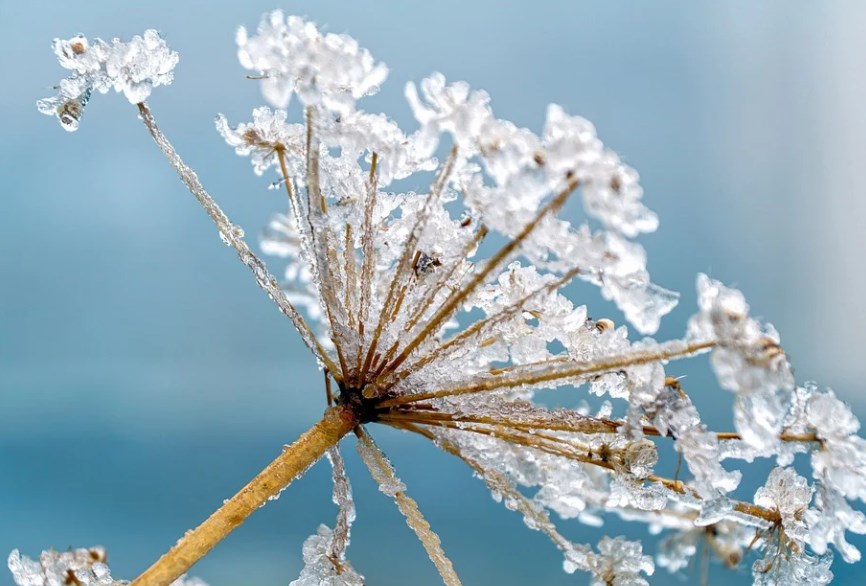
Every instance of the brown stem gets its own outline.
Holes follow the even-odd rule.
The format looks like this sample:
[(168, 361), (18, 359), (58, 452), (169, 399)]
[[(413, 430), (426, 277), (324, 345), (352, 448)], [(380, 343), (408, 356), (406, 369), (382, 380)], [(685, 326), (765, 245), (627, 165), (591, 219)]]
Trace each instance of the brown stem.
[(547, 216), (556, 214), (562, 207), (567, 199), (580, 184), (576, 179), (570, 179), (565, 187), (550, 201), (539, 210), (533, 219), (522, 228), (520, 232), (487, 261), (465, 286), (452, 295), (448, 297), (411, 342), (407, 344), (389, 366), (389, 370), (394, 371), (411, 355), (413, 351), (431, 335), (438, 331), (444, 322), (450, 318), (463, 301), (471, 295), (485, 280), (496, 269), (531, 235)]
[(516, 387), (561, 381), (605, 373), (623, 368), (657, 361), (677, 359), (711, 349), (717, 345), (716, 341), (699, 342), (687, 344), (677, 341), (662, 345), (650, 350), (642, 350), (630, 353), (588, 361), (576, 361), (562, 366), (546, 367), (544, 363), (539, 363), (526, 372), (518, 371), (510, 376), (487, 378), (462, 386), (397, 396), (380, 402), (379, 407), (392, 407), (419, 401), (468, 394), (498, 391)]
[[(536, 433), (525, 436), (506, 429), (490, 429), (442, 421), (420, 421), (410, 422), (398, 419), (393, 420), (383, 417), (381, 421), (390, 425), (411, 430), (421, 429), (419, 425), (438, 427), (490, 436), (512, 444), (521, 445), (570, 460), (615, 471), (616, 467), (609, 459), (609, 454), (601, 459), (597, 459), (598, 454), (590, 450), (581, 453), (579, 446), (563, 442), (554, 436), (543, 436)], [(733, 501), (734, 510), (771, 523), (779, 523), (779, 512), (746, 502)], [(682, 494), (688, 494), (700, 500), (701, 498), (693, 488), (684, 482), (654, 475), (650, 475), (644, 479), (649, 482), (658, 482), (670, 490)], [(428, 437), (437, 437), (431, 432)]]
[(261, 472), (196, 528), (188, 532), (166, 553), (149, 568), (132, 582), (130, 586), (167, 586), (179, 577), (271, 498), (278, 494), (296, 478), (300, 476), (330, 448), (334, 446), (359, 423), (357, 416), (350, 408), (334, 407), (327, 410), (323, 418), (289, 446)]
[(293, 304), (289, 301), (277, 280), (269, 271), (265, 263), (250, 250), (243, 237), (243, 232), (239, 227), (234, 225), (201, 183), (197, 175), (182, 159), (168, 139), (160, 129), (147, 105), (144, 102), (137, 104), (141, 119), (154, 141), (169, 161), (183, 182), (215, 224), (224, 242), (236, 251), (240, 260), (251, 270), (257, 283), (268, 295), (282, 313), (288, 317), (299, 332), (305, 344), (324, 365), (338, 382), (342, 382), (342, 374)]

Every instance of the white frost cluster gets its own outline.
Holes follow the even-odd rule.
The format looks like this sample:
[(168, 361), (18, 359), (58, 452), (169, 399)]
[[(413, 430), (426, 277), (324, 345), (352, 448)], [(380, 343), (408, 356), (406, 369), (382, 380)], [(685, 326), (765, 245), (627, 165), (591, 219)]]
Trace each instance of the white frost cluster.
[(755, 495), (755, 504), (778, 511), (781, 516), (781, 525), (787, 537), (802, 543), (807, 535), (807, 528), (804, 518), (804, 514), (807, 509), (812, 497), (812, 489), (805, 478), (799, 475), (791, 468), (777, 468), (772, 470), (765, 485), (758, 489)]
[(643, 555), (641, 543), (628, 541), (621, 537), (612, 538), (604, 537), (598, 543), (598, 554), (590, 554), (590, 564), (593, 574), (591, 586), (648, 586), (648, 582), (641, 574), (653, 575), (654, 565), (651, 556)]
[(374, 62), (368, 50), (360, 48), (356, 40), (346, 35), (320, 33), (314, 24), (296, 16), (285, 17), (281, 11), (277, 10), (263, 16), (255, 35), (250, 36), (244, 27), (239, 28), (237, 35), (238, 56), (242, 66), (262, 76), (262, 91), (268, 103), (278, 108), (286, 108), (294, 92), (305, 105), (320, 104), (333, 111), (345, 114), (352, 110), (356, 99), (376, 92), (387, 76), (388, 70), (383, 64)]
[(69, 131), (77, 130), (82, 112), (93, 92), (106, 93), (111, 89), (123, 93), (131, 104), (141, 103), (149, 97), (153, 87), (170, 84), (173, 79), (173, 71), (179, 58), (177, 53), (170, 50), (157, 31), (149, 29), (141, 36), (134, 36), (128, 43), (115, 38), (110, 43), (97, 38), (92, 43), (81, 34), (68, 39), (54, 39), (53, 48), (61, 66), (73, 72), (71, 76), (60, 81), (57, 95), (38, 101), (37, 106), (41, 113), (58, 117), (63, 128)]
[(721, 387), (737, 393), (734, 410), (735, 425), (745, 441), (758, 454), (769, 455), (777, 450), (787, 408), (785, 395), (794, 389), (793, 372), (785, 354), (781, 349), (779, 335), (770, 324), (764, 325), (749, 316), (749, 307), (740, 291), (728, 288), (705, 275), (699, 275), (697, 284), (700, 312), (689, 321), (688, 338), (693, 341), (714, 341), (716, 345), (711, 361)]
[(334, 535), (333, 530), (323, 524), (318, 527), (317, 532), (306, 539), (303, 546), (303, 552), (304, 566), (299, 577), (290, 583), (290, 586), (364, 586), (364, 577), (353, 570), (350, 563), (345, 560), (335, 560), (330, 557)]
[(109, 568), (105, 563), (106, 557), (105, 550), (99, 546), (86, 549), (82, 548), (63, 552), (50, 550), (42, 552), (38, 561), (22, 556), (17, 549), (12, 551), (8, 559), (8, 565), (17, 586), (54, 586), (73, 583), (73, 578), (89, 586), (115, 586), (116, 582), (111, 576)]
[[(71, 585), (94, 586), (123, 586), (129, 582), (112, 578), (110, 570), (106, 562), (106, 553), (104, 548), (96, 546), (86, 549), (82, 548), (61, 552), (50, 550), (41, 552), (38, 562), (22, 555), (17, 549), (12, 551), (8, 559), (8, 565), (17, 586), (67, 586)], [(187, 578), (183, 576), (172, 582), (171, 586), (208, 586), (205, 582), (197, 578)]]
[(766, 540), (765, 555), (754, 563), (752, 568), (756, 586), (775, 584), (828, 584), (833, 576), (829, 569), (833, 554), (811, 555), (804, 550), (804, 543), (809, 537), (809, 531), (806, 520), (808, 507), (812, 497), (812, 489), (806, 480), (790, 468), (775, 468), (771, 472), (765, 485), (755, 493), (755, 504), (780, 512), (781, 519), (780, 526), (772, 529), (773, 535)]
[(856, 435), (860, 428), (860, 423), (845, 403), (836, 398), (832, 391), (820, 392), (816, 390), (808, 400), (806, 414), (808, 424), (822, 441), (821, 449), (815, 452), (812, 457), (812, 464), (816, 480), (820, 480), (847, 498), (866, 502), (866, 439)]

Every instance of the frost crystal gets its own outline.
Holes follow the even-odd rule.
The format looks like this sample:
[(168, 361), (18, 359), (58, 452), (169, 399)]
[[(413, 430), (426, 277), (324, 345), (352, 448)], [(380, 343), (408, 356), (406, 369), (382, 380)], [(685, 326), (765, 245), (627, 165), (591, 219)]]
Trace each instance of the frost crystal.
[[(83, 548), (61, 552), (51, 550), (42, 552), (37, 562), (23, 555), (16, 549), (11, 552), (8, 559), (8, 565), (17, 586), (123, 586), (129, 582), (113, 579), (106, 563), (107, 556), (104, 548), (96, 546), (87, 549)], [(172, 582), (170, 586), (209, 586), (198, 578), (187, 578), (183, 576)]]
[(98, 546), (87, 549), (77, 549), (64, 552), (59, 552), (51, 550), (42, 552), (37, 562), (19, 554), (19, 550), (13, 550), (8, 559), (8, 565), (18, 586), (53, 586), (72, 583), (76, 580), (89, 586), (115, 586), (116, 581), (111, 577), (109, 567), (105, 564), (106, 556), (104, 548)]
[(861, 552), (846, 540), (845, 535), (846, 531), (862, 534), (866, 534), (866, 516), (860, 511), (854, 510), (840, 493), (823, 485), (819, 485), (815, 499), (815, 507), (805, 512), (805, 519), (809, 529), (808, 541), (811, 548), (818, 554), (825, 554), (828, 544), (832, 544), (841, 554), (844, 560), (849, 563), (858, 562), (861, 558)]
[(806, 406), (806, 419), (822, 442), (820, 448), (812, 454), (812, 462), (815, 478), (823, 481), (849, 499), (855, 498), (866, 502), (866, 440), (856, 435), (860, 425), (846, 404), (836, 398), (832, 390), (824, 393), (813, 393)]
[(593, 573), (592, 586), (648, 586), (648, 582), (640, 574), (652, 575), (654, 571), (654, 565), (651, 557), (642, 554), (642, 547), (640, 543), (628, 541), (621, 537), (612, 538), (604, 537), (599, 541), (598, 548), (599, 554), (590, 554), (590, 565)]
[(833, 577), (830, 567), (833, 555), (815, 556), (807, 554), (793, 555), (786, 555), (768, 550), (767, 555), (753, 564), (752, 570), (754, 578), (753, 586), (823, 586), (830, 583)]
[(278, 108), (285, 108), (294, 92), (305, 105), (320, 104), (333, 111), (345, 114), (352, 110), (356, 99), (376, 92), (387, 76), (387, 69), (382, 63), (375, 63), (368, 50), (360, 48), (355, 40), (347, 35), (321, 34), (314, 24), (295, 16), (286, 17), (278, 10), (262, 16), (256, 35), (250, 36), (243, 26), (237, 32), (238, 57), (244, 67), (262, 75), (262, 92), (269, 103)]
[(704, 275), (699, 275), (697, 282), (700, 312), (689, 321), (688, 336), (692, 341), (713, 340), (717, 346), (713, 353), (711, 361), (721, 386), (738, 394), (734, 411), (736, 425), (745, 442), (762, 454), (769, 454), (777, 448), (787, 406), (778, 392), (793, 390), (793, 377), (790, 365), (780, 346), (779, 333), (770, 325), (764, 326), (748, 316), (749, 308), (741, 292), (728, 288)]
[(686, 568), (698, 551), (706, 546), (728, 567), (735, 567), (740, 563), (746, 550), (753, 538), (753, 532), (738, 523), (726, 520), (707, 526), (676, 530), (660, 542), (657, 559), (658, 565), (673, 573)]
[(811, 500), (813, 491), (806, 479), (800, 476), (791, 468), (781, 468), (777, 467), (772, 470), (764, 486), (758, 489), (755, 495), (755, 504), (778, 511), (781, 516), (782, 526), (788, 537), (801, 541), (805, 539), (807, 531), (804, 515)]
[(110, 44), (98, 38), (91, 43), (81, 34), (68, 39), (54, 39), (54, 51), (61, 66), (73, 72), (71, 76), (60, 82), (57, 95), (39, 101), (36, 106), (43, 114), (56, 116), (65, 130), (72, 131), (77, 130), (82, 113), (93, 92), (107, 93), (111, 89), (123, 93), (132, 104), (141, 103), (149, 97), (153, 87), (170, 84), (173, 79), (173, 70), (178, 61), (178, 54), (170, 50), (157, 31), (149, 29), (141, 36), (135, 36), (127, 43), (114, 38)]
[(334, 531), (322, 524), (318, 526), (317, 533), (307, 538), (303, 545), (304, 566), (298, 578), (290, 583), (290, 586), (364, 586), (364, 578), (354, 570), (349, 562), (345, 560), (335, 561), (330, 555), (334, 538)]

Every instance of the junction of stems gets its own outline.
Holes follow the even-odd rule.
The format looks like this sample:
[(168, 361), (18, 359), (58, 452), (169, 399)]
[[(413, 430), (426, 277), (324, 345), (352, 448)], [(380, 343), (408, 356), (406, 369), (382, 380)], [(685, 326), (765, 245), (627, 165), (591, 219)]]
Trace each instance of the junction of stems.
[(323, 418), (292, 444), (284, 448), (283, 452), (236, 494), (225, 502), (207, 519), (196, 528), (187, 532), (174, 546), (148, 569), (132, 582), (131, 586), (166, 586), (188, 571), (190, 567), (246, 520), (251, 514), (276, 496), (295, 479), (303, 475), (305, 471), (358, 425), (357, 414), (351, 409), (343, 407), (328, 408)]

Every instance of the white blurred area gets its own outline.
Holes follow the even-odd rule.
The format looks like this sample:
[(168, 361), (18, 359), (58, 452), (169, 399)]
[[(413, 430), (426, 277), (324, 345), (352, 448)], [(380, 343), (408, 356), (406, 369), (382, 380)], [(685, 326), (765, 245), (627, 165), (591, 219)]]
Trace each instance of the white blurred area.
[[(862, 409), (866, 396), (861, 391), (866, 374), (866, 312), (863, 299), (866, 286), (866, 186), (862, 178), (866, 164), (866, 2), (795, 2), (791, 10), (765, 9), (740, 3), (712, 3), (705, 12), (707, 36), (699, 58), (712, 66), (705, 69), (706, 115), (719, 115), (704, 127), (727, 202), (701, 202), (714, 207), (720, 219), (707, 226), (716, 247), (741, 267), (731, 275), (755, 305), (754, 309), (778, 327), (801, 380), (816, 379)], [(771, 295), (757, 303), (749, 293), (751, 287)]]

